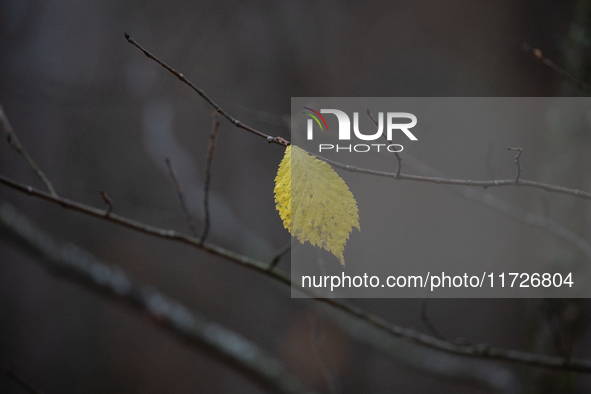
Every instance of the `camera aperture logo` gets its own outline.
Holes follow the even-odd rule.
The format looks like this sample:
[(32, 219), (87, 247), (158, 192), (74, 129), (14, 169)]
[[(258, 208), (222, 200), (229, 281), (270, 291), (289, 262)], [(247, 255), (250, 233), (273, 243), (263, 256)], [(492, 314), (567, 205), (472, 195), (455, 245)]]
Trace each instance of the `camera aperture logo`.
[[(376, 141), (376, 143), (344, 144), (332, 144), (322, 143), (318, 145), (318, 152), (327, 151), (342, 151), (364, 153), (372, 151), (381, 152), (389, 152), (394, 153), (403, 151), (403, 145), (392, 143), (394, 131), (400, 131), (413, 142), (418, 140), (415, 136), (409, 129), (413, 128), (417, 123), (417, 117), (413, 114), (405, 112), (387, 112), (385, 116), (383, 112), (378, 112), (377, 130), (372, 134), (365, 134), (360, 131), (359, 126), (359, 112), (353, 112), (353, 133), (356, 138), (363, 141)], [(328, 132), (329, 128), (325, 118), (322, 114), (332, 114), (336, 116), (338, 123), (338, 141), (351, 141), (352, 136), (351, 129), (351, 121), (349, 116), (343, 111), (336, 109), (320, 109), (320, 112), (308, 107), (301, 107), (311, 112), (301, 112), (311, 117), (307, 121), (307, 140), (314, 140), (314, 124), (316, 123), (322, 132)], [(383, 136), (386, 137), (387, 143), (377, 143), (377, 140)], [(410, 120), (410, 123), (398, 123), (400, 119), (405, 119)]]

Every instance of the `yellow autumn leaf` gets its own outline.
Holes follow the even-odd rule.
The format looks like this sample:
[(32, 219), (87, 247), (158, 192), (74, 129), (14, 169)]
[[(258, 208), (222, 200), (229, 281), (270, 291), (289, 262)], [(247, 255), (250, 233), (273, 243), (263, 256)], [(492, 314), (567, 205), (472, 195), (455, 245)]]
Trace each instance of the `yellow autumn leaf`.
[(357, 204), (347, 185), (332, 168), (329, 164), (312, 156), (297, 146), (291, 145), (286, 148), (284, 157), (280, 164), (275, 181), (275, 197), (276, 207), (286, 229), (302, 243), (309, 241), (312, 245), (321, 247), (333, 253), (344, 267), (343, 249), (353, 227), (360, 229)]

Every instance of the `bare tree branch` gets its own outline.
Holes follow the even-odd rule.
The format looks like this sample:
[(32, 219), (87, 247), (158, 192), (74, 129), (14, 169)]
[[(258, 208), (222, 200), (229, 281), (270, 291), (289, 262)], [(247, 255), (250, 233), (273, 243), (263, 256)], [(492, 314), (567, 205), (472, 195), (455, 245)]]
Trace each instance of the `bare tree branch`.
[(60, 246), (46, 233), (40, 230), (8, 204), (4, 203), (0, 207), (0, 230), (22, 249), (37, 258), (41, 265), (51, 273), (134, 309), (151, 317), (150, 321), (160, 328), (174, 335), (177, 339), (190, 346), (206, 352), (241, 373), (255, 383), (271, 392), (297, 394), (310, 393), (297, 378), (286, 371), (280, 362), (264, 353), (258, 346), (230, 330), (193, 312), (178, 302), (164, 295), (152, 287), (135, 281), (117, 267), (105, 264), (89, 253), (73, 245)]
[[(591, 246), (587, 241), (563, 226), (545, 217), (536, 215), (525, 211), (501, 200), (490, 193), (486, 192), (476, 192), (474, 188), (468, 187), (459, 188), (443, 185), (448, 190), (465, 198), (487, 206), (492, 209), (529, 226), (539, 228), (568, 243), (581, 251), (588, 260), (591, 260)], [(407, 155), (406, 158), (412, 168), (422, 174), (426, 174), (439, 176), (442, 174), (425, 164), (412, 157)]]
[(105, 216), (108, 216), (112, 213), (113, 209), (113, 204), (111, 199), (107, 194), (107, 193), (102, 190), (100, 190), (99, 193), (108, 207), (105, 213)]
[(167, 166), (169, 171), (169, 175), (173, 182), (181, 208), (185, 216), (187, 224), (193, 236), (197, 237), (197, 230), (193, 219), (187, 207), (185, 198), (175, 173), (171, 162), (169, 158), (165, 158), (165, 162)]
[(476, 194), (473, 189), (465, 188), (462, 194), (466, 197), (482, 203), (496, 210), (525, 224), (542, 229), (562, 240), (572, 245), (584, 254), (587, 260), (591, 260), (591, 245), (583, 238), (561, 225), (545, 217), (533, 214), (507, 203), (501, 200), (489, 193), (484, 193)]
[[(200, 239), (181, 232), (159, 228), (136, 221), (113, 213), (106, 217), (104, 211), (84, 204), (60, 197), (55, 197), (50, 194), (26, 185), (21, 184), (0, 175), (0, 183), (25, 193), (26, 194), (52, 202), (64, 208), (76, 211), (143, 233), (160, 238), (183, 243), (205, 251), (211, 254), (221, 257), (245, 267), (262, 272), (267, 272), (267, 264), (241, 254), (230, 251), (217, 245), (206, 242), (202, 243)], [(276, 272), (274, 273), (267, 273), (268, 276), (274, 277), (289, 285), (291, 282), (288, 276)]]
[(17, 152), (24, 158), (35, 173), (41, 180), (46, 186), (49, 191), (53, 196), (58, 196), (51, 182), (46, 176), (33, 159), (24, 148), (20, 142), (11, 125), (7, 117), (4, 112), (3, 108), (0, 104), (0, 122), (4, 130), (7, 135), (7, 141), (12, 148)]
[(106, 217), (102, 210), (59, 197), (55, 197), (32, 187), (20, 184), (0, 175), (0, 183), (29, 195), (52, 202), (65, 208), (70, 209), (150, 235), (187, 244), (223, 258), (240, 266), (251, 269), (285, 284), (289, 285), (314, 299), (354, 316), (391, 335), (422, 346), (444, 352), (462, 356), (495, 360), (551, 369), (561, 370), (591, 374), (591, 360), (575, 359), (568, 359), (505, 349), (491, 347), (485, 344), (479, 345), (463, 345), (451, 343), (416, 331), (393, 324), (360, 308), (342, 302), (332, 298), (324, 298), (307, 288), (302, 288), (300, 284), (292, 281), (290, 277), (276, 270), (269, 270), (267, 264), (247, 256), (236, 253), (207, 242), (201, 243), (199, 239), (171, 230), (167, 230), (148, 225), (117, 215), (113, 214)]
[(508, 365), (503, 365), (484, 359), (465, 359), (424, 347), (418, 347), (409, 342), (393, 336), (339, 310), (320, 306), (318, 310), (358, 342), (368, 345), (396, 362), (417, 370), (423, 375), (427, 373), (458, 383), (462, 382), (470, 387), (484, 387), (486, 392), (496, 392), (506, 394), (524, 394), (521, 376), (523, 371)]
[(275, 253), (269, 264), (269, 270), (273, 270), (277, 265), (280, 261), (283, 256), (291, 250), (291, 241), (285, 244), (285, 245), (275, 252)]
[(289, 142), (280, 137), (273, 137), (248, 126), (234, 118), (224, 110), (216, 103), (201, 89), (196, 86), (180, 73), (152, 54), (136, 42), (129, 34), (125, 33), (125, 37), (127, 41), (143, 52), (146, 56), (174, 75), (195, 91), (213, 107), (217, 111), (228, 120), (237, 127), (241, 128), (266, 139), (274, 143), (285, 146), (289, 146)]
[[(394, 179), (399, 179), (402, 167), (402, 158), (399, 152), (395, 151), (394, 153), (398, 163), (398, 165), (396, 173), (394, 177)], [(367, 114), (378, 130), (379, 130), (379, 126), (378, 122), (373, 116), (369, 108), (367, 110)], [(391, 143), (391, 141), (388, 141), (386, 130), (382, 132), (382, 137), (387, 141)]]
[[(463, 192), (449, 188), (454, 192), (468, 199), (474, 200), (528, 225), (546, 230), (553, 235), (571, 244), (583, 252), (587, 259), (591, 260), (591, 246), (582, 238), (571, 231), (547, 218), (531, 214), (500, 200), (489, 194), (483, 194), (477, 195), (473, 190), (465, 186)], [(516, 177), (514, 181), (515, 186), (519, 184), (522, 169), (520, 162), (520, 158), (523, 151), (522, 148), (516, 148), (508, 147), (508, 150), (516, 151), (515, 161), (517, 170)], [(396, 151), (396, 156), (398, 163), (398, 169), (393, 179), (399, 179), (402, 160), (399, 154)], [(377, 128), (380, 128), (377, 122), (368, 108), (367, 113), (370, 118)], [(436, 172), (423, 163), (420, 163), (421, 168), (428, 169), (432, 176)], [(417, 160), (410, 157), (414, 162), (419, 163)]]
[(204, 242), (208, 236), (210, 225), (209, 196), (209, 191), (211, 179), (211, 167), (212, 163), (213, 155), (215, 148), (216, 139), (220, 124), (219, 113), (216, 109), (213, 116), (213, 124), (208, 149), (206, 165), (205, 171), (204, 190), (204, 213), (205, 221), (203, 233), (202, 238), (202, 242)]
[(544, 57), (540, 49), (533, 48), (527, 43), (522, 43), (522, 49), (527, 53), (534, 59), (550, 69), (567, 82), (576, 88), (587, 94), (591, 94), (591, 87), (582, 81), (578, 79), (557, 65), (551, 60)]
[(378, 176), (394, 178), (400, 180), (405, 180), (438, 184), (460, 186), (466, 186), (487, 188), (508, 186), (524, 186), (541, 189), (546, 191), (551, 192), (569, 195), (587, 200), (591, 200), (591, 193), (584, 191), (539, 182), (520, 179), (517, 185), (515, 183), (515, 179), (485, 181), (456, 179), (405, 174), (403, 173), (398, 174), (389, 172), (367, 169), (341, 163), (310, 153), (319, 159), (324, 161), (335, 167), (351, 172), (361, 173)]
[(513, 151), (517, 152), (515, 157), (516, 171), (516, 176), (514, 182), (514, 183), (517, 187), (519, 185), (522, 168), (520, 163), (520, 159), (523, 152), (523, 149), (519, 147), (507, 147), (507, 150)]
[[(485, 181), (467, 180), (421, 176), (405, 174), (400, 173), (401, 165), (401, 156), (397, 157), (399, 163), (399, 167), (397, 173), (390, 173), (381, 171), (366, 169), (340, 163), (315, 155), (314, 156), (336, 167), (352, 172), (356, 172), (388, 177), (392, 177), (396, 179), (443, 184), (453, 185), (474, 186), (487, 188), (491, 187), (512, 186), (525, 186), (542, 189), (551, 192), (566, 194), (585, 199), (591, 200), (591, 193), (576, 189), (572, 189), (538, 182), (520, 179), (518, 185), (515, 184), (515, 180), (499, 180)], [(180, 73), (156, 57), (141, 46), (125, 32), (126, 39), (140, 50), (148, 57), (174, 75), (194, 90), (222, 115), (237, 127), (244, 129), (279, 145), (288, 146), (290, 142), (280, 137), (273, 137), (245, 125), (232, 117), (201, 90)]]

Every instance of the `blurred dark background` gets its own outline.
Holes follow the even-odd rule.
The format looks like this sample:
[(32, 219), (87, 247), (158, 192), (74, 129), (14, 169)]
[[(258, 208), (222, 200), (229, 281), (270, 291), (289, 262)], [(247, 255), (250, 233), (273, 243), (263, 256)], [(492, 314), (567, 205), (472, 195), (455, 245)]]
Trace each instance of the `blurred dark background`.
[[(64, 197), (105, 208), (98, 191), (105, 190), (113, 201), (115, 212), (156, 226), (188, 231), (163, 159), (170, 157), (199, 226), (203, 223), (202, 192), (207, 147), (213, 110), (189, 88), (149, 60), (124, 39), (124, 31), (189, 78), (238, 119), (269, 134), (289, 138), (288, 117), (291, 96), (545, 96), (581, 94), (521, 50), (525, 41), (579, 78), (588, 79), (590, 1), (472, 0), (432, 1), (126, 1), (53, 1), (1, 0), (0, 5), (0, 102), (24, 145)], [(396, 342), (385, 349), (357, 338), (335, 316), (310, 301), (290, 299), (289, 289), (256, 274), (191, 248), (158, 240), (31, 198), (2, 186), (0, 195), (60, 241), (74, 243), (261, 345), (313, 388), (323, 392), (362, 393), (583, 393), (591, 391), (591, 378), (585, 376), (448, 357)], [(188, 349), (135, 314), (46, 273), (36, 262), (7, 242), (0, 240), (0, 364), (11, 367), (47, 393), (260, 393), (260, 389), (219, 362)], [(223, 121), (212, 163), (212, 223), (210, 241), (266, 261), (290, 239), (273, 207), (273, 180), (284, 150)], [(586, 300), (473, 300), (431, 300), (431, 318), (443, 334), (502, 347), (560, 355), (554, 336), (561, 335), (570, 355), (591, 358), (590, 305)], [(528, 177), (589, 191), (588, 129), (575, 135), (519, 135), (514, 138), (528, 146)], [(554, 207), (543, 212), (589, 240), (587, 205), (521, 190), (506, 190), (496, 194), (523, 207)], [(527, 227), (517, 227), (521, 242), (506, 246), (522, 252), (523, 258), (581, 260), (569, 246), (549, 240)], [(425, 331), (419, 316), (419, 300), (364, 300), (351, 301), (393, 322)], [(0, 145), (0, 170), (3, 175), (43, 188), (24, 160), (5, 143)], [(513, 174), (512, 156), (501, 153), (510, 142), (494, 148), (492, 155), (507, 176)], [(0, 374), (0, 393), (22, 393), (12, 381)], [(448, 193), (431, 184), (430, 193)], [(319, 326), (323, 340), (314, 339)], [(429, 157), (418, 158), (435, 166)], [(288, 271), (288, 260), (279, 265)]]

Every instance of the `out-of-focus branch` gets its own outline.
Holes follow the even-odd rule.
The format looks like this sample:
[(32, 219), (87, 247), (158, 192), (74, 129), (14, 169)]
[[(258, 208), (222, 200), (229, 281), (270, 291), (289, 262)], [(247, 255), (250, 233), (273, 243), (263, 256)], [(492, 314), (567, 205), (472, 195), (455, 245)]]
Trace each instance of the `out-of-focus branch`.
[[(399, 179), (402, 167), (402, 158), (399, 152), (395, 151), (394, 154), (397, 160), (398, 164), (397, 170), (395, 175), (394, 177), (395, 179)], [(379, 126), (378, 122), (373, 116), (369, 108), (367, 110), (367, 114), (378, 130), (379, 130)], [(393, 142), (388, 140), (386, 131), (382, 131), (382, 137), (387, 141), (391, 144)]]
[(408, 342), (392, 336), (361, 320), (353, 318), (349, 315), (333, 308), (319, 307), (318, 310), (354, 339), (373, 348), (377, 351), (387, 356), (394, 361), (417, 370), (422, 374), (428, 373), (458, 383), (462, 383), (469, 387), (484, 387), (486, 392), (494, 392), (506, 394), (523, 394), (523, 386), (519, 375), (519, 371), (507, 366), (485, 360), (469, 359), (464, 359), (423, 347), (418, 347)]
[(216, 139), (220, 124), (219, 114), (218, 111), (215, 111), (213, 117), (213, 122), (212, 131), (210, 137), (210, 141), (208, 147), (206, 166), (205, 170), (204, 191), (204, 213), (205, 221), (204, 228), (202, 236), (202, 242), (205, 241), (208, 235), (210, 226), (209, 195), (210, 184), (211, 180), (211, 168), (215, 147)]
[(533, 214), (525, 211), (517, 207), (507, 203), (501, 200), (489, 193), (475, 193), (473, 189), (465, 188), (461, 194), (468, 198), (482, 203), (496, 210), (525, 224), (542, 229), (562, 240), (572, 245), (584, 254), (586, 259), (591, 260), (591, 245), (585, 239), (563, 226), (545, 217)]
[(9, 205), (5, 203), (0, 206), (0, 233), (12, 240), (22, 249), (37, 258), (41, 265), (53, 274), (75, 283), (151, 317), (151, 322), (173, 335), (184, 343), (210, 354), (241, 373), (255, 383), (271, 392), (297, 394), (310, 393), (297, 378), (286, 371), (279, 361), (267, 355), (255, 344), (228, 329), (193, 312), (178, 302), (169, 298), (150, 286), (136, 282), (117, 267), (105, 264), (89, 253), (73, 245), (60, 246), (49, 235), (39, 229), (26, 218)]
[(551, 70), (567, 82), (576, 88), (587, 94), (591, 94), (591, 87), (585, 83), (563, 69), (557, 65), (551, 60), (543, 56), (542, 50), (536, 48), (532, 48), (528, 43), (522, 43), (522, 49), (534, 59), (550, 69)]
[(112, 213), (113, 209), (113, 204), (111, 199), (107, 194), (107, 193), (102, 190), (100, 190), (99, 193), (103, 199), (103, 200), (107, 205), (108, 207), (106, 211), (105, 212), (105, 216), (109, 216)]
[(421, 346), (444, 352), (461, 356), (495, 360), (551, 369), (570, 371), (591, 374), (591, 360), (575, 359), (568, 359), (505, 349), (491, 347), (487, 345), (463, 345), (451, 343), (416, 331), (393, 324), (360, 308), (342, 302), (332, 298), (323, 298), (311, 290), (302, 287), (285, 274), (276, 270), (269, 270), (267, 264), (247, 256), (236, 253), (207, 242), (201, 243), (199, 239), (171, 230), (167, 230), (148, 225), (114, 214), (105, 216), (102, 210), (59, 197), (55, 197), (49, 194), (25, 185), (20, 184), (0, 175), (0, 183), (29, 195), (52, 202), (65, 208), (70, 209), (150, 235), (187, 244), (223, 258), (238, 265), (255, 271), (297, 289), (311, 298), (345, 312), (391, 335)]
[(47, 188), (53, 196), (58, 196), (51, 182), (46, 176), (33, 159), (24, 148), (20, 142), (11, 125), (4, 111), (2, 106), (0, 104), (0, 122), (2, 125), (3, 129), (7, 135), (7, 141), (12, 148), (17, 152), (24, 158), (35, 173), (41, 180), (45, 184)]
[[(464, 187), (462, 192), (455, 189), (449, 189), (465, 198), (473, 200), (488, 206), (525, 224), (545, 230), (551, 234), (571, 244), (580, 250), (585, 255), (587, 259), (591, 260), (591, 246), (582, 238), (571, 231), (547, 218), (535, 215), (524, 211), (501, 200), (489, 194), (476, 194), (470, 187)], [(514, 186), (519, 184), (522, 169), (520, 159), (523, 151), (522, 148), (516, 148), (508, 147), (508, 150), (516, 151), (515, 161), (516, 167), (516, 177), (514, 181)], [(409, 159), (417, 164), (423, 169), (422, 173), (428, 172), (431, 175), (440, 175), (434, 170), (423, 163), (419, 163), (416, 159), (409, 157)], [(393, 179), (400, 179), (400, 172), (402, 164), (402, 159), (398, 153), (395, 154), (398, 162), (398, 167)], [(377, 122), (369, 109), (367, 109), (367, 114), (377, 128), (380, 128)]]
[[(539, 228), (568, 243), (580, 250), (587, 259), (591, 261), (591, 246), (587, 241), (563, 226), (545, 217), (537, 215), (527, 212), (500, 199), (489, 193), (477, 192), (474, 188), (468, 187), (459, 188), (443, 185), (448, 190), (465, 198), (487, 206), (492, 209), (529, 226)], [(406, 155), (406, 160), (409, 166), (419, 173), (440, 176), (439, 172), (409, 155)]]
[(251, 127), (246, 125), (234, 118), (216, 103), (201, 89), (196, 86), (183, 75), (145, 49), (126, 33), (124, 34), (127, 41), (143, 52), (146, 56), (174, 75), (180, 80), (196, 92), (212, 106), (217, 111), (228, 120), (237, 127), (241, 128), (266, 139), (271, 142), (284, 146), (288, 146), (290, 142), (280, 137), (273, 137)]
[(269, 264), (269, 270), (273, 270), (277, 265), (280, 261), (283, 256), (291, 250), (291, 241), (285, 244), (285, 245), (275, 252), (275, 253)]
[(430, 333), (435, 337), (439, 339), (445, 340), (446, 338), (442, 335), (429, 318), (427, 311), (427, 307), (429, 299), (424, 297), (420, 302), (420, 316), (421, 320)]
[(156, 227), (146, 224), (112, 213), (106, 216), (104, 211), (84, 204), (60, 197), (56, 197), (50, 194), (34, 188), (30, 186), (21, 184), (10, 179), (0, 175), (0, 183), (29, 195), (46, 200), (61, 206), (63, 208), (72, 210), (110, 222), (130, 229), (136, 231), (160, 238), (183, 243), (197, 248), (230, 261), (247, 268), (262, 272), (286, 284), (291, 285), (290, 278), (286, 275), (275, 271), (274, 273), (267, 272), (268, 264), (262, 262), (244, 255), (230, 251), (217, 245), (207, 242), (202, 243), (200, 239), (187, 234), (171, 230)]
[(31, 394), (43, 394), (43, 392), (36, 388), (23, 378), (11, 369), (0, 365), (0, 372), (3, 372), (5, 374), (22, 388)]
[(185, 216), (187, 224), (193, 236), (197, 237), (197, 230), (195, 226), (194, 221), (188, 209), (184, 195), (181, 188), (177, 177), (175, 173), (171, 162), (169, 158), (165, 158), (165, 162), (167, 166), (169, 173), (174, 185), (181, 208)]
[[(446, 189), (467, 199), (477, 202), (486, 206), (529, 226), (539, 228), (568, 243), (581, 251), (588, 260), (591, 260), (591, 245), (584, 239), (565, 227), (545, 217), (533, 214), (505, 202), (490, 193), (484, 192), (477, 192), (474, 188), (468, 187), (457, 188), (448, 186)], [(406, 155), (406, 159), (410, 167), (422, 174), (441, 175), (439, 172), (414, 158), (411, 156)]]

